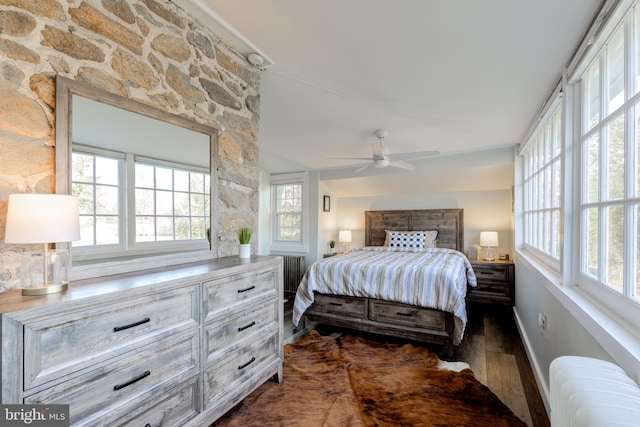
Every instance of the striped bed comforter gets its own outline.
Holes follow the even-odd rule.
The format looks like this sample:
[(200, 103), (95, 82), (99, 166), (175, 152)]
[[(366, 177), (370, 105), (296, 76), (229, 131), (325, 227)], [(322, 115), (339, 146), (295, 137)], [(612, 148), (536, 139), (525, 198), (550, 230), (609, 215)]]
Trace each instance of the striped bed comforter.
[(465, 255), (456, 250), (440, 248), (418, 250), (384, 247), (363, 247), (342, 255), (322, 259), (311, 265), (304, 276), (298, 288), (294, 303), (293, 322), (297, 326), (304, 312), (314, 301), (314, 291), (318, 293), (373, 298), (437, 309), (452, 313), (455, 319), (454, 344), (458, 345), (461, 341), (467, 321), (465, 298), (468, 285), (476, 287), (476, 279), (471, 265)]

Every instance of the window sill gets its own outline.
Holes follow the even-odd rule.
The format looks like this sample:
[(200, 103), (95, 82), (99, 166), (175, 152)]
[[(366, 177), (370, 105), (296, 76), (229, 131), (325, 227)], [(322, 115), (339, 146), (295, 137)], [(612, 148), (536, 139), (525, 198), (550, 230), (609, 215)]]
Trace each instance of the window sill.
[(609, 354), (635, 381), (640, 383), (640, 325), (633, 324), (618, 316), (609, 309), (603, 306), (578, 286), (563, 286), (557, 275), (528, 255), (517, 250), (516, 255), (518, 260), (545, 278), (541, 282), (547, 291), (551, 293), (558, 301), (593, 337)]

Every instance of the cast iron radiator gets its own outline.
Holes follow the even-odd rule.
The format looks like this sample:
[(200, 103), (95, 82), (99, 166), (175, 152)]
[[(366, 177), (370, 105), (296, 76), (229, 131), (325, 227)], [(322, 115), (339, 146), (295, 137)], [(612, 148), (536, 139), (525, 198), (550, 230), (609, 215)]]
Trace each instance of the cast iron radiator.
[(299, 284), (306, 270), (306, 256), (300, 256), (284, 255), (284, 290), (285, 294), (295, 294)]

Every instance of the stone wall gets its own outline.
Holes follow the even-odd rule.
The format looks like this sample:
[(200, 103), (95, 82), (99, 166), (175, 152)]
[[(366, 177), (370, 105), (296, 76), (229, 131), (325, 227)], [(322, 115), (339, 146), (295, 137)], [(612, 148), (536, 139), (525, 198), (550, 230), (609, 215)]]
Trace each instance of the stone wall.
[[(238, 249), (235, 229), (247, 225), (257, 230), (259, 169), (258, 164), (259, 72), (194, 18), (168, 0), (0, 0), (0, 241), (4, 242), (7, 201), (9, 193), (24, 192), (52, 193), (55, 185), (55, 75), (62, 75), (203, 123), (222, 129), (219, 141), (219, 197), (218, 204), (220, 239), (219, 256), (236, 254)], [(19, 283), (19, 252), (38, 248), (0, 243), (0, 290), (17, 287)]]

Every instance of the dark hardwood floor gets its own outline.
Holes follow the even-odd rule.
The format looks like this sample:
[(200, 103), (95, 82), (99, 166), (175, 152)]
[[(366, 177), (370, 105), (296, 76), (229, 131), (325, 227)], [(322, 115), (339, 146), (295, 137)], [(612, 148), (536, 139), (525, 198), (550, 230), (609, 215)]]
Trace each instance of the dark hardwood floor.
[[(549, 427), (550, 423), (536, 384), (535, 379), (515, 323), (511, 307), (481, 304), (469, 304), (467, 308), (469, 320), (463, 341), (454, 360), (468, 363), (479, 381), (488, 387), (530, 427)], [(286, 344), (294, 342), (306, 335), (312, 329), (317, 329), (323, 334), (344, 332), (341, 330), (323, 325), (312, 324), (302, 331), (294, 328), (291, 318), (294, 295), (287, 295), (285, 305), (284, 339)], [(445, 349), (436, 346), (431, 348), (444, 360)]]

